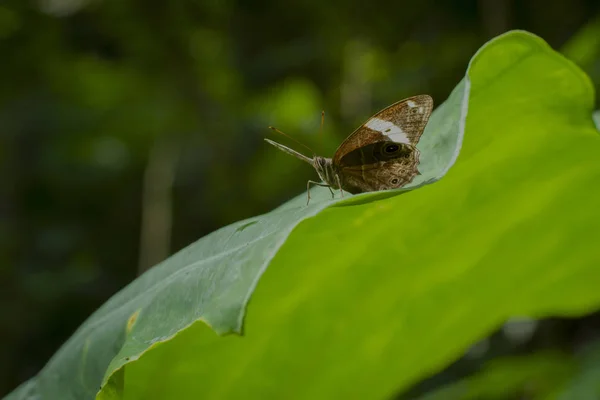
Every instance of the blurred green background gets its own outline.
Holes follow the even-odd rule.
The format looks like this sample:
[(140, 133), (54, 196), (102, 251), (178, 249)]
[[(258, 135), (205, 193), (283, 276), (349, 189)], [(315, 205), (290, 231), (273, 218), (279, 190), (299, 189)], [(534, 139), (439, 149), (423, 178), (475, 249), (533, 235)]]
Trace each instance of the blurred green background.
[[(439, 105), (463, 76), (469, 59), (487, 39), (511, 29), (525, 29), (537, 34), (579, 64), (599, 87), (600, 79), (600, 3), (596, 0), (540, 1), (474, 0), (369, 2), (308, 0), (284, 2), (267, 1), (123, 0), (6, 0), (0, 3), (0, 196), (0, 396), (35, 374), (90, 313), (143, 271), (207, 233), (235, 221), (269, 211), (305, 188), (306, 180), (317, 177), (308, 166), (266, 145), (262, 137), (274, 137), (266, 127), (273, 124), (328, 157), (339, 142), (375, 111), (405, 97), (428, 92)], [(548, 320), (536, 326), (512, 324), (527, 335), (510, 340), (510, 327), (492, 336), (484, 345), (487, 358), (547, 347), (572, 348), (600, 335), (600, 318), (593, 316), (575, 320)], [(483, 359), (469, 356), (424, 384), (430, 388), (477, 369)], [(320, 111), (326, 110), (324, 134), (319, 137)]]

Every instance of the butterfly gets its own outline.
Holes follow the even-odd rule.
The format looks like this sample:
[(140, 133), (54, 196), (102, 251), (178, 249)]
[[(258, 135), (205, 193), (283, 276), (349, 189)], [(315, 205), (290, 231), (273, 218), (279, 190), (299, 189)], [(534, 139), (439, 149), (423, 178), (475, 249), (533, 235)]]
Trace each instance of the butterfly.
[[(417, 95), (395, 103), (378, 112), (346, 138), (338, 148), (332, 159), (315, 155), (311, 158), (277, 142), (265, 139), (271, 145), (312, 165), (322, 182), (307, 181), (308, 204), (310, 200), (310, 184), (328, 187), (333, 196), (333, 189), (340, 189), (343, 198), (343, 190), (353, 194), (399, 188), (409, 183), (420, 173), (417, 168), (420, 154), (416, 146), (424, 130), (433, 109), (433, 99), (428, 95)], [(277, 129), (269, 127), (280, 133)]]

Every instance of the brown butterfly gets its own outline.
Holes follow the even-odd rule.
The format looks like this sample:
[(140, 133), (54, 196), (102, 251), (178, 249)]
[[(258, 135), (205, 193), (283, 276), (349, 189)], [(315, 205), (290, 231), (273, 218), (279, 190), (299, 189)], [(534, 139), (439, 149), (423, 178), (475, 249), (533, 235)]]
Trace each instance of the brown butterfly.
[(328, 187), (333, 195), (332, 188), (346, 191), (353, 194), (374, 191), (399, 188), (409, 183), (420, 173), (417, 168), (420, 154), (416, 147), (433, 109), (433, 99), (428, 95), (419, 95), (402, 100), (389, 106), (376, 114), (351, 134), (337, 149), (332, 159), (314, 155), (312, 159), (290, 148), (268, 139), (266, 141), (281, 150), (311, 164), (317, 172), (322, 182), (307, 181), (308, 202), (310, 200), (310, 184)]

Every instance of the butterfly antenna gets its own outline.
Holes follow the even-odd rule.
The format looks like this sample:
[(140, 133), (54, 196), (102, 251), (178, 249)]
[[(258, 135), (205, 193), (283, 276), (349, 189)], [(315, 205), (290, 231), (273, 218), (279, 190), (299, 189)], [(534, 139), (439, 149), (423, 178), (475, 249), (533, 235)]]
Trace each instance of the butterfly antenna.
[(276, 128), (272, 126), (269, 126), (269, 130), (270, 129), (282, 135), (296, 143), (301, 146), (309, 150), (313, 155), (313, 156), (316, 155), (315, 151), (311, 149), (311, 148), (288, 135)]
[(319, 135), (320, 146), (322, 149), (323, 145), (323, 135), (322, 135), (324, 123), (325, 112), (326, 111), (322, 110), (321, 117), (321, 122), (320, 126)]

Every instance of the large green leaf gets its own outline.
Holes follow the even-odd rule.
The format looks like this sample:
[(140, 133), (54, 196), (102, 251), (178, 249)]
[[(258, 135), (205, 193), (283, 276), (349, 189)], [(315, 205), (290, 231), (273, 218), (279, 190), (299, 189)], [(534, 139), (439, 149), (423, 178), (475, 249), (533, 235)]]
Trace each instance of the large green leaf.
[[(595, 250), (600, 234), (597, 226), (600, 197), (600, 139), (591, 119), (593, 91), (586, 75), (535, 36), (522, 32), (512, 32), (487, 43), (472, 59), (465, 79), (433, 116), (421, 143), (424, 176), (413, 187), (442, 177), (456, 158), (468, 105), (464, 145), (456, 164), (440, 182), (407, 192), (379, 192), (331, 202), (327, 191), (314, 189), (314, 201), (306, 208), (304, 194), (269, 214), (232, 225), (207, 236), (142, 276), (105, 304), (73, 335), (36, 378), (12, 393), (14, 398), (38, 395), (46, 399), (91, 398), (102, 385), (101, 398), (382, 398), (402, 389), (452, 361), (470, 345), (513, 315), (579, 315), (600, 306), (597, 281), (600, 252)], [(202, 321), (219, 333), (240, 331), (245, 318), (244, 335), (216, 336)], [(252, 300), (245, 316), (245, 305), (252, 294)]]

